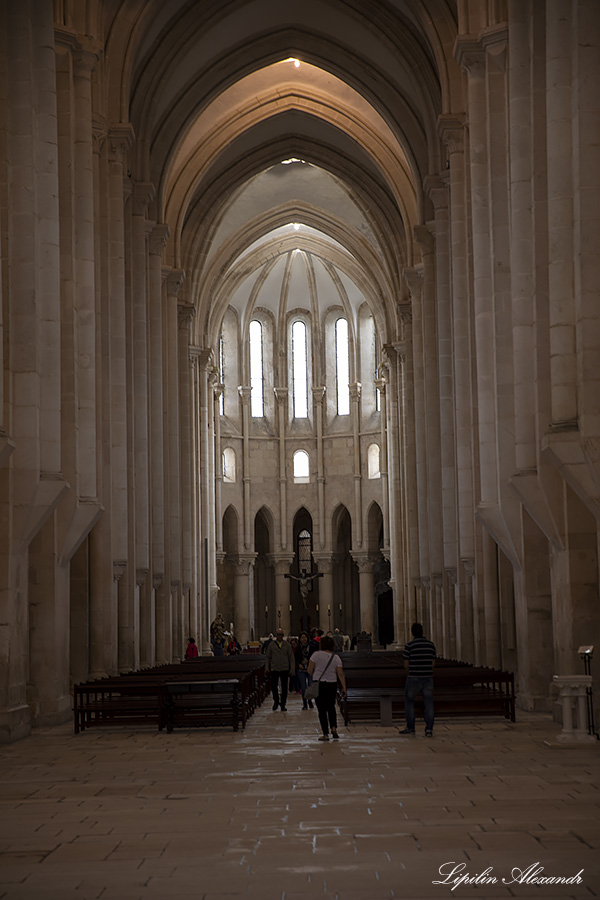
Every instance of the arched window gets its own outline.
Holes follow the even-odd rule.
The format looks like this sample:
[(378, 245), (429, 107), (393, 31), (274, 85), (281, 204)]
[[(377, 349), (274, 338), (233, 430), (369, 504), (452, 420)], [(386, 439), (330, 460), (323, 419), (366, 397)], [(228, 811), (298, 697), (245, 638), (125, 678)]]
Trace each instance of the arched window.
[(350, 411), (349, 370), (349, 354), (348, 325), (347, 320), (343, 318), (339, 318), (336, 322), (335, 327), (336, 351), (336, 377), (337, 399), (337, 415), (348, 415)]
[(219, 398), (219, 411), (220, 415), (224, 415), (225, 401), (225, 375), (224, 360), (225, 356), (224, 345), (224, 337), (222, 332), (221, 334), (219, 344), (219, 380), (222, 386), (221, 392)]
[(235, 451), (230, 446), (224, 449), (222, 456), (222, 463), (223, 479), (225, 482), (234, 483), (236, 480), (236, 460)]
[(252, 417), (262, 417), (264, 413), (263, 359), (263, 347), (262, 326), (259, 321), (254, 320), (250, 322), (249, 331), (250, 359), (250, 377), (251, 397), (250, 404)]
[[(298, 534), (296, 551), (298, 563), (298, 572), (301, 573), (303, 569), (308, 573), (312, 573), (312, 535), (307, 529), (303, 529)], [(309, 590), (313, 590), (313, 581), (309, 581)]]
[(293, 456), (293, 475), (295, 483), (305, 483), (309, 481), (309, 457), (307, 452), (303, 450), (297, 450)]
[(368, 479), (380, 478), (380, 447), (375, 442), (368, 447), (367, 457)]
[(373, 382), (375, 405), (375, 411), (379, 412), (381, 408), (380, 392), (375, 383), (378, 377), (377, 366), (377, 351), (376, 334), (374, 318), (371, 316), (369, 320), (369, 324), (371, 332), (371, 341), (373, 365)]
[(292, 324), (293, 386), (293, 406), (295, 418), (308, 418), (308, 390), (307, 367), (307, 330), (304, 322), (297, 320)]

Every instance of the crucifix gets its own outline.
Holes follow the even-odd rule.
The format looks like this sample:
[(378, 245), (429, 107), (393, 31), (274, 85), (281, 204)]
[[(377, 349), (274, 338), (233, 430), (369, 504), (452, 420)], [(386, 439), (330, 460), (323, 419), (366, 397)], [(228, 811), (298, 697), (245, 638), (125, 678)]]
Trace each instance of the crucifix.
[(298, 587), (301, 596), (303, 609), (302, 610), (302, 629), (307, 631), (308, 627), (307, 614), (307, 601), (309, 589), (312, 581), (320, 577), (323, 577), (323, 573), (318, 573), (309, 575), (304, 567), (299, 576), (285, 573), (283, 577), (292, 579), (298, 582)]

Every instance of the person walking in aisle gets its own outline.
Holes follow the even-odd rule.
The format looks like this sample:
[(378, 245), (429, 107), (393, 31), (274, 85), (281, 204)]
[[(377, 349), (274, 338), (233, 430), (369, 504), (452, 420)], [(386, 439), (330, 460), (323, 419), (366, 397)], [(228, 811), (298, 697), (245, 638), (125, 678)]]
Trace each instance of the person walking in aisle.
[(320, 723), (323, 734), (319, 737), (319, 741), (328, 741), (330, 731), (334, 740), (338, 740), (336, 706), (337, 684), (339, 679), (343, 695), (346, 693), (346, 681), (341, 659), (334, 651), (335, 647), (333, 637), (323, 636), (320, 642), (320, 648), (312, 654), (308, 664), (308, 672), (312, 677), (314, 681), (319, 681), (319, 693), (316, 700)]
[[(284, 629), (278, 628), (276, 632), (275, 640), (270, 643), (266, 651), (265, 670), (266, 674), (271, 676), (271, 684), (273, 699), (273, 711), (280, 706), (282, 712), (286, 711), (286, 704), (288, 692), (289, 676), (295, 672), (295, 664), (293, 652), (290, 644), (284, 640)], [(281, 682), (281, 700), (279, 696), (279, 686)]]

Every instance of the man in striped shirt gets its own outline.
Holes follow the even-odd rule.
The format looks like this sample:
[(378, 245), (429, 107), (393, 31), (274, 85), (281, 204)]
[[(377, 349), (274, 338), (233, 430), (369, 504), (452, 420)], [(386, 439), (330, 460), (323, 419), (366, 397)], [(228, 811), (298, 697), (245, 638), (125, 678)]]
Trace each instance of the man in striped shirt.
[(417, 695), (421, 693), (424, 705), (425, 729), (425, 735), (431, 737), (433, 733), (434, 716), (433, 695), (433, 668), (436, 656), (436, 649), (434, 643), (423, 636), (423, 626), (419, 623), (414, 623), (411, 627), (413, 639), (406, 644), (403, 652), (404, 662), (404, 667), (407, 673), (405, 689), (405, 708), (406, 726), (401, 734), (415, 734), (415, 721), (414, 702)]

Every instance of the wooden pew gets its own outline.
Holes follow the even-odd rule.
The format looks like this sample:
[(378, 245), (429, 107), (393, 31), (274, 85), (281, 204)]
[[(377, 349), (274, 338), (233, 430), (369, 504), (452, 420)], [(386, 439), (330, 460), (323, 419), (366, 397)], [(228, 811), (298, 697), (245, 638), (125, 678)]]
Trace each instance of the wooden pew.
[(197, 664), (195, 660), (185, 664), (168, 664), (75, 685), (73, 691), (74, 701), (73, 708), (75, 733), (93, 726), (140, 725), (155, 725), (161, 730), (168, 724), (163, 687), (166, 683), (181, 682), (197, 682), (201, 683), (230, 678), (236, 685), (235, 693), (239, 720), (244, 728), (248, 718), (262, 702), (266, 692), (264, 661), (254, 655), (245, 666), (236, 659), (215, 660), (208, 658)]
[[(452, 661), (438, 660), (434, 672), (434, 704), (436, 717), (473, 716), (493, 715), (506, 717), (515, 722), (515, 695), (513, 674), (486, 667), (477, 667)], [(346, 697), (339, 697), (339, 704), (345, 724), (354, 721), (379, 721), (383, 724), (391, 725), (394, 718), (401, 720), (404, 716), (404, 689), (406, 677), (401, 654), (396, 654), (386, 660), (382, 654), (380, 659), (367, 658), (347, 660), (344, 654), (343, 659), (347, 685)], [(415, 711), (418, 716), (423, 716), (422, 700), (419, 696), (415, 702)]]

